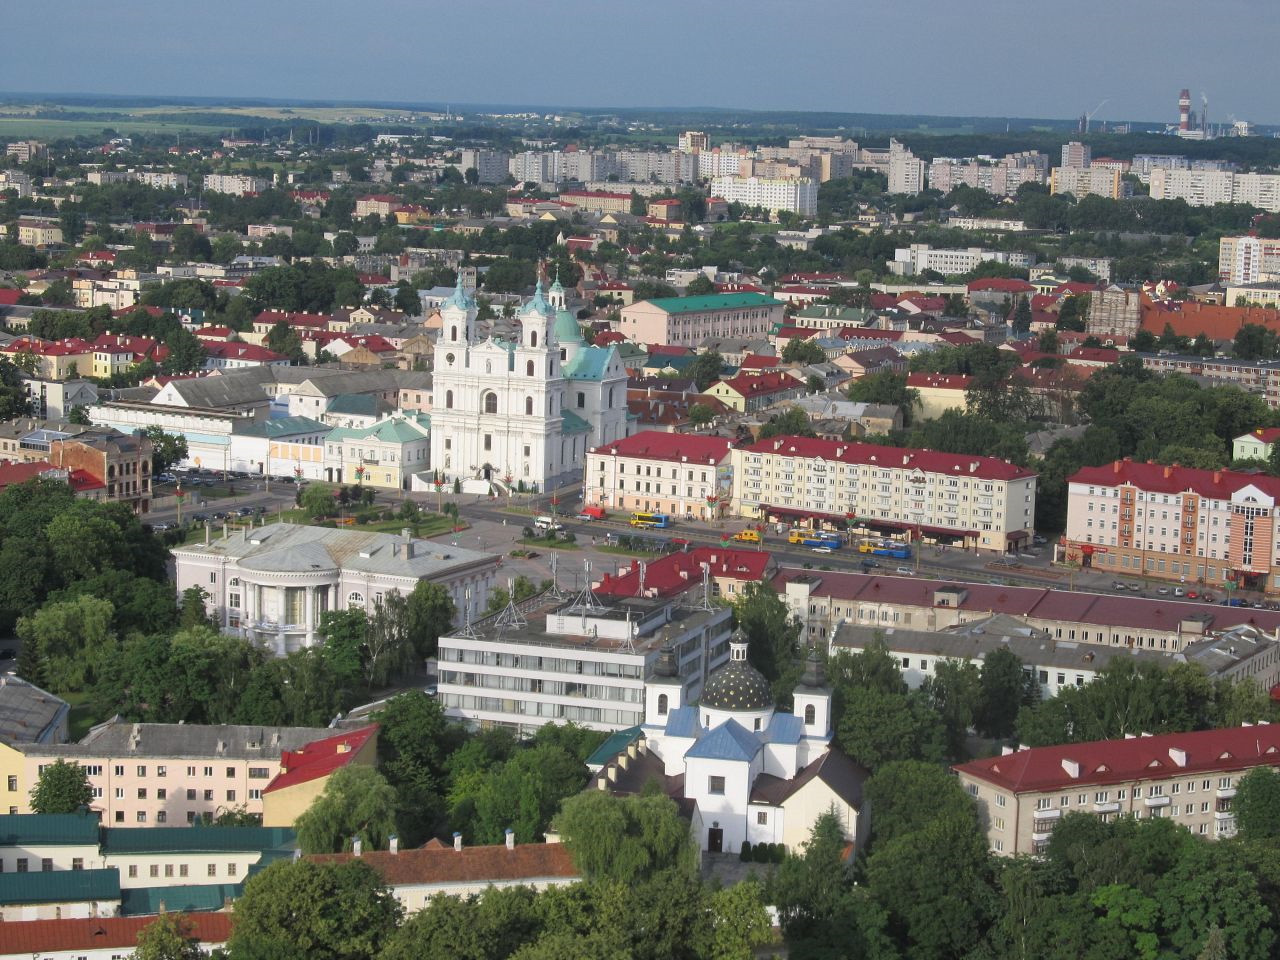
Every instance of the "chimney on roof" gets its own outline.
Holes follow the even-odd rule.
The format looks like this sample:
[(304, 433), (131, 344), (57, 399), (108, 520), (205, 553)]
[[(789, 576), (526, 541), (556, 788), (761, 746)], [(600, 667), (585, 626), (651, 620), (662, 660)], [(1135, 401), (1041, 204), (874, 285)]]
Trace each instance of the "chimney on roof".
[(1217, 484), (1221, 482), (1222, 474), (1222, 470), (1215, 470), (1213, 473), (1213, 483)]
[(457, 852), (461, 852), (463, 848), (463, 840), (461, 832), (453, 832), (453, 849)]
[(515, 846), (515, 836), (514, 831), (510, 828), (505, 829), (505, 844), (507, 850), (514, 850)]
[(361, 857), (363, 844), (361, 838), (358, 836), (352, 838), (352, 852), (354, 857)]

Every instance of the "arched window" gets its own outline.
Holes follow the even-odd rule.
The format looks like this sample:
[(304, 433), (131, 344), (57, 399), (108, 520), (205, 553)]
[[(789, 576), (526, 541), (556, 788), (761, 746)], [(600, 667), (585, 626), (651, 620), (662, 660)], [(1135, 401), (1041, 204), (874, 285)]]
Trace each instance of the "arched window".
[(662, 716), (668, 714), (668, 695), (664, 693), (659, 695), (657, 702), (657, 709), (658, 715)]
[(452, 325), (450, 329), (451, 330), (450, 337), (451, 341), (457, 341), (458, 337), (457, 331), (458, 329), (456, 325)]
[(536, 330), (530, 330), (530, 346), (534, 348), (538, 347), (538, 334)]
[(495, 392), (490, 391), (484, 395), (483, 404), (483, 412), (487, 414), (497, 414), (497, 397)]
[(813, 725), (816, 721), (816, 707), (812, 704), (805, 705), (804, 718), (804, 723), (807, 725)]
[(349, 594), (347, 601), (349, 607), (363, 607), (365, 602), (362, 594), (358, 591), (354, 591)]
[(529, 360), (526, 364), (526, 375), (531, 377), (534, 376), (534, 360)]
[(526, 397), (525, 406), (525, 414), (532, 417), (534, 410), (534, 399), (530, 396)]
[(445, 409), (453, 409), (453, 390), (447, 390), (445, 396)]

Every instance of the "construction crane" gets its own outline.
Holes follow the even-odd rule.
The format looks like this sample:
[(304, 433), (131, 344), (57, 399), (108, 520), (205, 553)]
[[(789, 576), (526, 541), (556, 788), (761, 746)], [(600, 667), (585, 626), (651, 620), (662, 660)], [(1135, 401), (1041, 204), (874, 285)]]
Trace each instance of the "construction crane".
[(1104, 98), (1092, 111), (1087, 112), (1084, 116), (1084, 132), (1089, 133), (1089, 125), (1093, 118), (1103, 106), (1109, 102), (1110, 98)]

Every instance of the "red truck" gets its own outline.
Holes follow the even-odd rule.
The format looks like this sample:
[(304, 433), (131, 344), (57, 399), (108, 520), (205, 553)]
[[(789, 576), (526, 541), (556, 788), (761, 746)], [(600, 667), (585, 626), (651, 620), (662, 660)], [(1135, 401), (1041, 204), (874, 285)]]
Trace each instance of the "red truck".
[(577, 519), (590, 521), (595, 520), (603, 520), (607, 518), (606, 510), (602, 506), (596, 505), (588, 505), (583, 507), (582, 511), (577, 515)]

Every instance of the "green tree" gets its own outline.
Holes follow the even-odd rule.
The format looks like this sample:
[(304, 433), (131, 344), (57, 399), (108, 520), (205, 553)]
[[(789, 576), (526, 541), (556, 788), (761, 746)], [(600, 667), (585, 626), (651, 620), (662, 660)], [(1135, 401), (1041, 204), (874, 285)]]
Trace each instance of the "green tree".
[(305, 853), (331, 853), (348, 849), (352, 840), (359, 837), (366, 849), (382, 849), (395, 829), (396, 793), (385, 778), (374, 768), (358, 764), (349, 764), (331, 775), (323, 792), (295, 821), (299, 846)]
[(783, 351), (781, 359), (786, 363), (815, 364), (826, 362), (827, 358), (826, 352), (814, 340), (797, 337), (789, 339)]
[(306, 356), (303, 350), (301, 338), (297, 331), (282, 320), (276, 323), (267, 334), (264, 343), (266, 348), (289, 359), (295, 365), (305, 363)]
[(591, 881), (603, 879), (634, 885), (664, 870), (676, 870), (691, 874), (695, 871), (698, 855), (687, 823), (681, 817), (674, 801), (660, 793), (619, 796), (596, 790), (588, 790), (570, 796), (564, 801), (555, 819), (555, 824), (583, 877)]
[(205, 955), (201, 949), (199, 939), (189, 918), (182, 914), (169, 913), (161, 915), (138, 933), (136, 949), (132, 955), (133, 960), (201, 960)]
[(684, 375), (693, 379), (698, 390), (704, 391), (721, 376), (724, 366), (724, 360), (718, 352), (711, 351), (698, 354), (692, 362), (685, 368)]
[(907, 374), (884, 371), (860, 378), (851, 385), (848, 391), (849, 398), (854, 401), (897, 406), (902, 411), (904, 427), (910, 425), (921, 405), (919, 392), (907, 386)]
[(170, 374), (197, 372), (203, 369), (207, 358), (204, 346), (200, 339), (185, 329), (178, 328), (169, 333), (165, 339), (165, 345), (169, 352), (162, 364), (163, 371)]
[(1029, 331), (1032, 320), (1032, 311), (1028, 300), (1025, 296), (1018, 299), (1010, 319), (1012, 332), (1016, 336), (1025, 334)]
[(844, 693), (841, 714), (837, 723), (836, 734), (839, 745), (851, 758), (874, 771), (882, 764), (898, 759), (918, 759), (940, 762), (946, 754), (946, 732), (942, 722), (919, 690), (906, 694), (890, 693), (872, 688), (854, 688)]
[(758, 433), (759, 439), (765, 439), (776, 436), (791, 436), (810, 437), (815, 436), (808, 416), (801, 407), (794, 406), (781, 413), (776, 413), (770, 416)]
[(878, 768), (866, 782), (865, 793), (867, 802), (876, 812), (870, 823), (875, 844), (886, 843), (904, 835), (920, 830), (933, 820), (946, 817), (968, 817), (976, 823), (977, 811), (973, 800), (964, 792), (956, 778), (940, 765), (914, 760), (889, 761)]
[(518, 750), (504, 762), (456, 776), (449, 797), (450, 817), (471, 843), (502, 843), (507, 828), (513, 829), (518, 843), (535, 842), (542, 837), (549, 822), (565, 798), (580, 791), (586, 782), (587, 769), (581, 760), (556, 744), (536, 741), (534, 746)]
[(115, 635), (112, 628), (113, 608), (110, 602), (90, 596), (78, 596), (70, 600), (48, 603), (33, 614), (18, 621), (16, 632), (32, 655), (40, 660), (40, 671), (52, 692), (65, 693), (82, 690), (92, 677), (100, 662), (114, 645)]
[(983, 661), (981, 676), (981, 693), (976, 712), (976, 723), (980, 732), (986, 737), (1007, 737), (1012, 735), (1020, 707), (1025, 702), (1029, 681), (1022, 662), (1014, 653), (1004, 649), (997, 649), (988, 654)]
[(538, 894), (529, 887), (496, 888), (492, 886), (479, 895), (467, 898), (452, 896), (432, 896), (424, 908), (414, 913), (390, 938), (381, 955), (381, 960), (418, 960), (429, 957), (449, 957), (458, 960), (493, 960), (510, 957), (522, 946), (536, 942), (543, 931), (545, 921)]
[(300, 495), (299, 505), (311, 518), (316, 519), (332, 515), (336, 513), (335, 499), (333, 486), (321, 483), (310, 483), (305, 486)]
[(159, 426), (154, 425), (146, 428), (144, 434), (153, 446), (152, 463), (153, 476), (166, 472), (175, 464), (186, 459), (189, 454), (186, 436), (167, 433)]
[(970, 661), (940, 659), (936, 665), (934, 673), (923, 682), (921, 689), (945, 725), (948, 756), (959, 759), (966, 755), (966, 737), (981, 703), (981, 677), (977, 666)]
[(439, 637), (451, 629), (456, 612), (456, 608), (447, 590), (441, 585), (422, 580), (417, 583), (408, 597), (406, 614), (409, 640), (418, 659), (425, 660), (435, 654)]
[(337, 864), (302, 859), (297, 861), (279, 860), (246, 881), (243, 894), (234, 903), (234, 926), (229, 946), (231, 958), (305, 957), (309, 960), (372, 960), (395, 931), (403, 913), (397, 901), (368, 864), (358, 860)]
[(785, 603), (771, 585), (764, 581), (748, 583), (733, 605), (736, 624), (748, 640), (748, 662), (760, 672), (770, 684), (777, 704), (790, 703), (792, 691), (799, 677), (799, 667), (795, 659), (799, 655), (798, 642), (802, 624), (791, 616)]
[(703, 273), (700, 273), (692, 279), (686, 288), (685, 293), (686, 296), (698, 296), (715, 294), (715, 286), (712, 280)]
[(1240, 834), (1250, 840), (1260, 839), (1273, 840), (1280, 836), (1280, 774), (1270, 767), (1255, 767), (1240, 779), (1232, 805)]
[(32, 812), (39, 814), (69, 814), (88, 809), (93, 802), (93, 791), (84, 768), (77, 764), (60, 758), (45, 766), (30, 794)]
[(1280, 340), (1275, 332), (1259, 324), (1246, 323), (1242, 325), (1235, 335), (1233, 343), (1233, 356), (1237, 359), (1252, 361), (1274, 359), (1280, 351)]
[(369, 689), (386, 685), (393, 677), (400, 677), (412, 668), (414, 661), (414, 647), (410, 640), (407, 614), (408, 600), (395, 590), (386, 593), (381, 599), (375, 597), (372, 612), (369, 617), (363, 652), (365, 679)]
[[(691, 405), (688, 411), (689, 421), (692, 426), (697, 427), (707, 426), (716, 416), (715, 412), (712, 407), (705, 403), (698, 402)], [(1280, 445), (1275, 448), (1280, 451)]]

